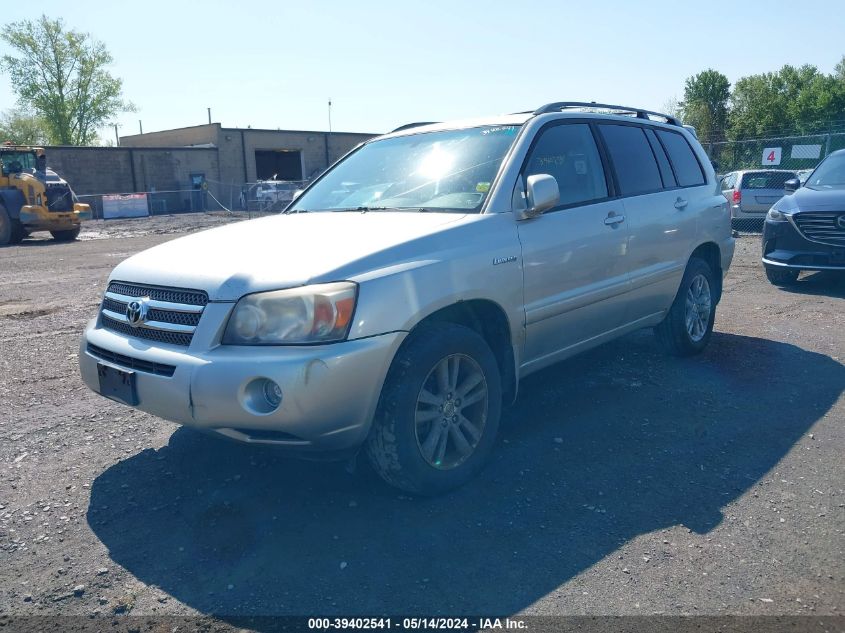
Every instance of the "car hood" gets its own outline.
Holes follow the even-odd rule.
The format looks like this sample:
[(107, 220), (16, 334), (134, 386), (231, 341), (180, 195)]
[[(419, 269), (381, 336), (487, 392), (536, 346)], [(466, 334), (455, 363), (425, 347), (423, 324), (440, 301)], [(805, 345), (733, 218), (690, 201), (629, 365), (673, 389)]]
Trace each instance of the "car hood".
[(801, 187), (794, 194), (784, 196), (778, 203), (778, 210), (785, 211), (845, 211), (845, 189), (812, 189), (805, 187)]
[(395, 250), (401, 244), (434, 236), (448, 226), (468, 221), (481, 216), (445, 213), (393, 212), (312, 212), (300, 214), (281, 215), (231, 224), (190, 235), (156, 246), (127, 259), (115, 268), (109, 279), (136, 283), (205, 290), (212, 301), (234, 301), (248, 293), (300, 286), (305, 284), (350, 279), (378, 268), (397, 263), (400, 253)]

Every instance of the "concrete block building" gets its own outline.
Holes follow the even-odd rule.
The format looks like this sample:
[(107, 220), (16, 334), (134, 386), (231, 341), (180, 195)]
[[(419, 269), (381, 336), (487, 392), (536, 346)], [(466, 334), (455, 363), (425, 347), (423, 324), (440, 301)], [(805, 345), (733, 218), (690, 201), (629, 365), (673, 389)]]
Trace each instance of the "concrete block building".
[(149, 192), (151, 213), (164, 213), (225, 207), (240, 208), (243, 193), (249, 190), (249, 184), (261, 180), (309, 181), (347, 152), (375, 134), (361, 133), (225, 128), (219, 122), (203, 125), (120, 137), (120, 147), (46, 147), (48, 165), (67, 180), (83, 201), (91, 203), (97, 213), (102, 195)]
[(241, 128), (225, 128), (219, 123), (209, 124), (121, 137), (121, 147), (141, 148), (162, 147), (188, 147), (216, 149), (218, 173), (207, 175), (223, 182), (251, 182), (270, 179), (287, 180), (310, 180), (351, 149), (374, 135), (363, 133), (300, 131)]

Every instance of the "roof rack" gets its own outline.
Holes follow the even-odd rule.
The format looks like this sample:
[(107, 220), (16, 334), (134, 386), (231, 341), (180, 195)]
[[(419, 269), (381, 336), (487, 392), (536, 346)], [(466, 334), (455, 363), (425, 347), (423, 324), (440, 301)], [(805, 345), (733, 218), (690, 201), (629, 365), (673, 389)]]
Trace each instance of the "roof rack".
[(438, 122), (424, 121), (426, 122), (414, 122), (403, 125), (394, 129), (389, 133), (394, 133), (400, 131), (426, 125), (430, 125)]
[(543, 106), (533, 112), (534, 116), (542, 114), (577, 108), (589, 108), (613, 110), (614, 114), (619, 113), (632, 114), (641, 119), (651, 120), (651, 116), (663, 118), (667, 124), (679, 126), (683, 125), (678, 119), (670, 115), (638, 108), (618, 105), (605, 104), (593, 102), (554, 102)]

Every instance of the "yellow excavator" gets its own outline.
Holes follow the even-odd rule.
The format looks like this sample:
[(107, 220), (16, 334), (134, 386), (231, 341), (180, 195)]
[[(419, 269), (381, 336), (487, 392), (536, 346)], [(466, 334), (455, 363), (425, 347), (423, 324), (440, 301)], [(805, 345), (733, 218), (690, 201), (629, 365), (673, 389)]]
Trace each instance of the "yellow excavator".
[(49, 231), (56, 241), (71, 241), (76, 239), (80, 231), (81, 220), (91, 217), (90, 205), (79, 203), (69, 184), (57, 174), (47, 168), (46, 155), (43, 148), (13, 145), (8, 142), (0, 146), (0, 246), (18, 243), (34, 231)]

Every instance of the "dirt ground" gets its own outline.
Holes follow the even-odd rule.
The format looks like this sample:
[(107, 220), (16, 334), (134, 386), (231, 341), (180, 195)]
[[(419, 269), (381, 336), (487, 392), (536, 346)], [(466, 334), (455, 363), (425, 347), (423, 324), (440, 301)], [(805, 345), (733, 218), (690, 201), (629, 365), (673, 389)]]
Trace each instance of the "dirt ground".
[(648, 331), (634, 334), (529, 377), (516, 404), (507, 410), (498, 447), (488, 468), (467, 487), (440, 499), (411, 499), (385, 486), (363, 463), (351, 474), (343, 464), (297, 462), (270, 451), (211, 439), (97, 396), (82, 385), (77, 368), (77, 346), (84, 323), (95, 315), (109, 270), (127, 256), (182, 234), (243, 216), (197, 215), (87, 224), (79, 242), (62, 245), (40, 237), (0, 252), (0, 616), (40, 615), (321, 614), (689, 614), (831, 615), (845, 612), (845, 277), (810, 273), (791, 291), (768, 285), (759, 262), (759, 237), (739, 238), (711, 345), (701, 357), (682, 360), (665, 357)]

